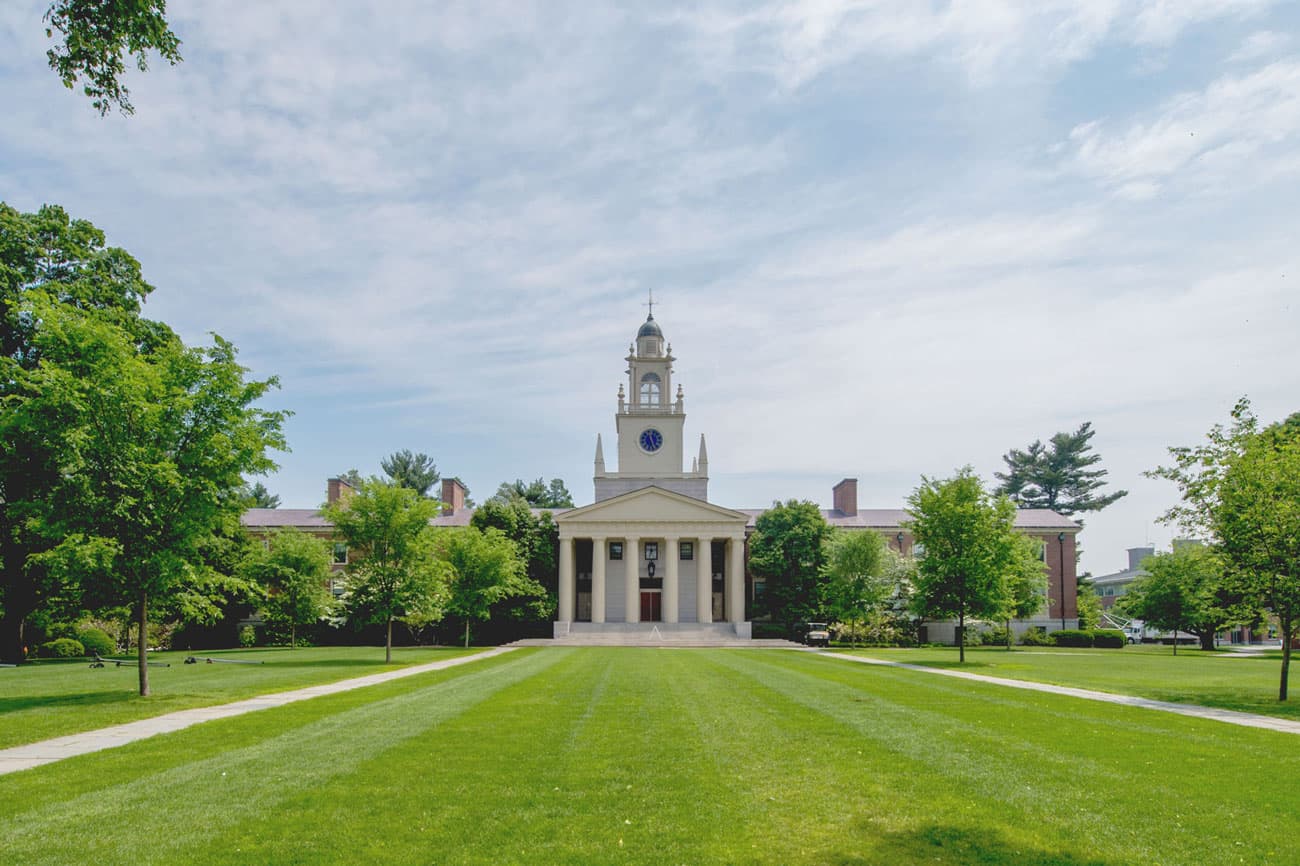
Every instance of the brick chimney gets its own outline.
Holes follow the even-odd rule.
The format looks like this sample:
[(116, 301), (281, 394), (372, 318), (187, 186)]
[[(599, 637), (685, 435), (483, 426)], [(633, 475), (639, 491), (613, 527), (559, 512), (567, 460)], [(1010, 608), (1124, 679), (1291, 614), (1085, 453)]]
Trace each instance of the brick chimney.
[(465, 500), (466, 488), (457, 478), (442, 478), (441, 500), (449, 514), (465, 509)]
[(858, 515), (857, 478), (845, 478), (833, 487), (833, 508), (846, 516), (854, 516)]
[(354, 488), (346, 481), (340, 478), (329, 478), (327, 484), (327, 503), (332, 505), (340, 501), (346, 501), (354, 492)]

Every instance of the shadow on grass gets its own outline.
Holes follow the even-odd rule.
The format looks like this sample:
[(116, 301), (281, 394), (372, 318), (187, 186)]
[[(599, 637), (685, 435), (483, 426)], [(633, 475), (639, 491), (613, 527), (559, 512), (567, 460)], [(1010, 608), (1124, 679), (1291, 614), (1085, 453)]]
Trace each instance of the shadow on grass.
[(31, 695), (9, 698), (0, 698), (0, 715), (10, 712), (36, 708), (46, 709), (56, 707), (87, 707), (118, 703), (126, 703), (136, 698), (134, 683), (127, 683), (122, 690), (58, 695)]
[(1047, 849), (1013, 842), (993, 828), (955, 827), (933, 824), (916, 830), (887, 833), (875, 839), (876, 843), (867, 854), (844, 854), (828, 858), (830, 862), (844, 866), (865, 866), (869, 864), (955, 863), (966, 864), (1013, 864), (1017, 866), (1118, 866), (1125, 861), (1117, 859), (1102, 859), (1074, 852)]

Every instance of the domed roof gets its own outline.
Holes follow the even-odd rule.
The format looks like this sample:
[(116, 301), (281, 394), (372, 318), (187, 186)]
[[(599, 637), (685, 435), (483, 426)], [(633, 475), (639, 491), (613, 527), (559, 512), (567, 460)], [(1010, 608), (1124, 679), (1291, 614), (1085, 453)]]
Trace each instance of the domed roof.
[(638, 331), (637, 338), (650, 337), (663, 337), (662, 331), (654, 319), (651, 313), (645, 322)]

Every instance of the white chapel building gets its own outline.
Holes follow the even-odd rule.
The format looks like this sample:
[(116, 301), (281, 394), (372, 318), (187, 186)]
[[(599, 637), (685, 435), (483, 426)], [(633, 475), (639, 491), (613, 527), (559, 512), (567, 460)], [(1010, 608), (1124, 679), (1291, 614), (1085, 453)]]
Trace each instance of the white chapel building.
[[(752, 638), (750, 615), (766, 590), (763, 580), (747, 573), (747, 540), (764, 508), (731, 509), (708, 502), (709, 460), (702, 434), (687, 467), (684, 399), (681, 385), (673, 386), (673, 353), (651, 311), (626, 355), (627, 381), (617, 393), (615, 468), (607, 466), (601, 436), (596, 436), (593, 503), (582, 507), (551, 510), (559, 533), (558, 607), (552, 631), (556, 639), (634, 634), (671, 639), (708, 642)], [(1040, 540), (1048, 575), (1047, 606), (1037, 617), (1013, 623), (1015, 630), (1077, 627), (1075, 545), (1081, 526), (1060, 513), (1039, 509), (1022, 509), (1016, 515), (1016, 529)], [(845, 478), (832, 488), (832, 507), (821, 512), (829, 524), (844, 531), (876, 531), (899, 556), (916, 554), (905, 509), (858, 509), (857, 479)], [(250, 532), (262, 535), (288, 525), (332, 539), (332, 528), (318, 509), (249, 509), (242, 522)], [(466, 504), (466, 490), (457, 479), (442, 479), (443, 514), (430, 522), (439, 527), (469, 526), (474, 509)], [(953, 623), (933, 622), (921, 627), (922, 640), (951, 641), (956, 636)], [(341, 478), (329, 479), (327, 501), (334, 502), (351, 489)], [(350, 554), (335, 538), (335, 569), (345, 569)]]
[(558, 611), (554, 631), (557, 638), (586, 631), (688, 631), (749, 638), (751, 626), (746, 619), (745, 540), (750, 514), (708, 503), (708, 456), (703, 435), (687, 469), (684, 398), (680, 384), (673, 390), (673, 356), (652, 311), (626, 355), (628, 384), (619, 388), (616, 418), (617, 469), (607, 469), (602, 440), (597, 436), (594, 469), (594, 503), (555, 514), (560, 538)]

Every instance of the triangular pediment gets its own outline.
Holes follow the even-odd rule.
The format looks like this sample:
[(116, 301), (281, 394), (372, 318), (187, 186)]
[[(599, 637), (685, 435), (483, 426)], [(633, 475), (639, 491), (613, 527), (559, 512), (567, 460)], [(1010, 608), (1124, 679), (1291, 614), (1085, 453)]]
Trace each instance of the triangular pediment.
[(648, 486), (583, 507), (570, 510), (555, 517), (556, 523), (561, 526), (567, 524), (647, 522), (681, 523), (685, 522), (738, 523), (743, 527), (749, 515), (655, 486)]

